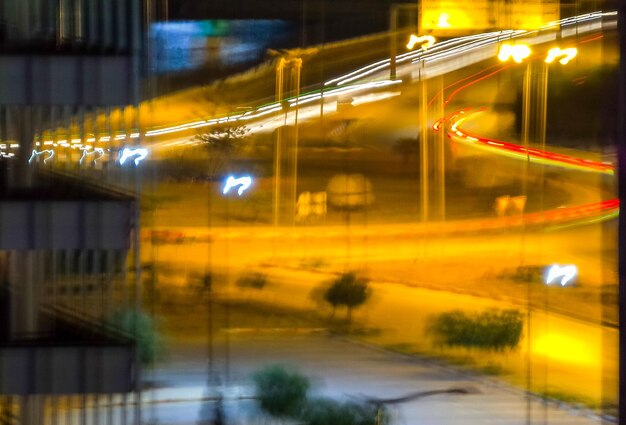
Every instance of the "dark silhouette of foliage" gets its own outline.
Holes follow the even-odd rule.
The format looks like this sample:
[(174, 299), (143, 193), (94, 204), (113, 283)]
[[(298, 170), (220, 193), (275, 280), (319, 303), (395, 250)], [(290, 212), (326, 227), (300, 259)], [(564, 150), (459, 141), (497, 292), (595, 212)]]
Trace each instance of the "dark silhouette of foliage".
[(332, 399), (324, 398), (316, 398), (308, 401), (302, 410), (300, 417), (303, 424), (310, 425), (384, 425), (389, 423), (387, 410), (383, 407), (378, 408), (372, 404), (361, 403), (350, 401), (342, 403)]
[(216, 177), (221, 173), (227, 171), (233, 155), (240, 151), (244, 144), (249, 130), (245, 125), (238, 125), (234, 123), (224, 123), (224, 124), (209, 127), (209, 131), (204, 133), (198, 134), (193, 138), (208, 152), (210, 161), (208, 173), (208, 177), (212, 179)]
[(280, 365), (273, 365), (265, 368), (255, 373), (253, 379), (255, 386), (255, 393), (262, 410), (275, 417), (295, 417), (305, 403), (310, 385), (308, 378), (295, 371), (291, 371)]
[(260, 290), (264, 288), (267, 284), (267, 276), (260, 272), (249, 272), (251, 273), (246, 273), (239, 278), (236, 283), (240, 288), (250, 288)]
[(333, 307), (333, 316), (335, 309), (339, 306), (345, 306), (347, 309), (347, 319), (351, 320), (351, 314), (353, 309), (363, 304), (367, 301), (371, 294), (368, 284), (368, 279), (358, 276), (353, 272), (347, 272), (338, 277), (326, 291), (323, 298)]
[(195, 138), (205, 147), (209, 150), (222, 153), (228, 155), (235, 153), (239, 148), (249, 130), (245, 125), (224, 124), (210, 127), (210, 131), (207, 133), (198, 134)]
[(471, 314), (456, 310), (440, 314), (434, 321), (430, 329), (435, 335), (439, 343), (452, 346), (500, 351), (515, 348), (520, 340), (523, 328), (523, 316), (518, 310), (490, 310), (480, 313)]

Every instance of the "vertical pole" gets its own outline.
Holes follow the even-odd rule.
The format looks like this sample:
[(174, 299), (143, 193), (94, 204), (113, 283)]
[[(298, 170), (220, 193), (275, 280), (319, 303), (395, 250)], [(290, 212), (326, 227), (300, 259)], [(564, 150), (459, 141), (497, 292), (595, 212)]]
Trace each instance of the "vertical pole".
[[(324, 129), (324, 76), (325, 78), (324, 65), (325, 61), (320, 61), (320, 77), (321, 87), (320, 110), (320, 124), (322, 131), (322, 136)], [(325, 43), (325, 0), (320, 0), (320, 27), (321, 35), (319, 43), (322, 51)]]
[[(278, 128), (275, 132), (274, 141), (274, 170), (273, 193), (273, 216), (274, 226), (278, 226), (280, 222), (280, 195), (281, 163), (282, 151), (281, 153), (282, 137), (282, 129)], [(282, 102), (283, 98), (283, 78), (285, 59), (283, 58), (279, 58), (276, 66), (275, 99), (278, 102)]]
[(392, 5), (390, 12), (390, 21), (389, 25), (390, 29), (390, 79), (395, 81), (396, 77), (396, 66), (397, 44), (397, 33), (396, 35), (397, 29), (398, 5)]
[(302, 58), (297, 58), (292, 60), (292, 86), (295, 91), (296, 104), (294, 122), (294, 135), (293, 133), (294, 141), (292, 162), (293, 160), (292, 169), (292, 191), (290, 203), (291, 216), (290, 220), (293, 227), (295, 224), (297, 193), (297, 183), (298, 161), (298, 154), (299, 134), (298, 121), (300, 85), (301, 78)]
[(423, 63), (422, 61), (419, 80), (420, 90), (420, 171), (420, 179), (421, 187), (420, 191), (421, 199), (421, 219), (424, 223), (429, 220), (429, 151), (427, 120), (427, 84), (423, 68)]
[(538, 74), (537, 91), (538, 98), (537, 101), (537, 137), (536, 141), (540, 146), (541, 149), (545, 149), (546, 137), (547, 113), (548, 75), (549, 77), (549, 63), (541, 62), (540, 66), (542, 71)]
[[(138, 339), (138, 331), (139, 317), (143, 309), (142, 300), (141, 270), (140, 233), (140, 199), (134, 200), (133, 233), (133, 238), (132, 242), (133, 246), (134, 284), (134, 292), (135, 298), (134, 303), (135, 313), (135, 335)], [(136, 370), (137, 388), (135, 396), (134, 420), (136, 425), (142, 423), (142, 385), (141, 381), (143, 374), (139, 349), (137, 349), (136, 362)], [(137, 167), (134, 170), (134, 192), (138, 198), (141, 197), (142, 181), (141, 168)], [(140, 129), (140, 134), (144, 134), (141, 130), (141, 121), (139, 115), (139, 104), (135, 104), (133, 117), (134, 125), (132, 128)], [(137, 139), (138, 144), (142, 143), (142, 139)], [(113, 133), (110, 130), (109, 134)]]
[[(439, 189), (438, 187), (439, 197), (439, 220), (444, 222), (446, 214), (446, 199), (445, 174), (446, 170), (445, 161), (445, 141), (444, 132), (442, 130), (436, 133), (436, 142), (438, 150), (438, 181)], [(438, 79), (438, 92), (442, 93), (442, 95), (438, 96), (437, 107), (437, 114), (436, 118), (443, 117), (444, 115), (444, 101), (443, 97), (444, 77), (442, 74)]]
[(530, 95), (531, 85), (532, 67), (532, 63), (529, 61), (526, 66), (523, 80), (522, 109), (522, 142), (524, 147), (528, 149), (530, 126)]
[[(28, 106), (17, 107), (15, 115), (18, 123), (19, 151), (18, 160), (16, 164), (16, 168), (17, 174), (15, 180), (18, 186), (22, 188), (30, 187), (32, 184), (33, 173), (32, 168), (28, 162), (33, 146), (34, 133), (32, 124), (32, 107)], [(43, 150), (43, 144), (41, 148)]]
[[(528, 150), (529, 146), (530, 118), (530, 108), (531, 98), (530, 98), (532, 79), (532, 64), (529, 60), (524, 73), (523, 82), (522, 105), (522, 141), (526, 154), (526, 160), (524, 164), (522, 180), (522, 195), (527, 197), (527, 185), (529, 162), (530, 159)], [(532, 399), (530, 395), (532, 388), (532, 380), (530, 354), (531, 352), (531, 321), (532, 317), (531, 306), (531, 287), (529, 283), (527, 286), (527, 315), (526, 319), (527, 327), (527, 358), (526, 381), (526, 389), (528, 393), (526, 397), (526, 425), (532, 424)], [(525, 233), (525, 228), (522, 226), (521, 237), (521, 256), (520, 265), (523, 265), (524, 261)]]
[[(618, 167), (618, 182), (619, 198), (622, 203), (626, 197), (626, 77), (626, 2), (620, 1), (618, 5), (618, 24), (620, 44), (620, 61), (618, 79), (619, 83), (618, 94), (617, 135)], [(618, 299), (619, 309), (619, 381), (618, 416), (620, 425), (626, 424), (626, 332), (624, 328), (626, 321), (626, 255), (622, 255), (618, 255), (619, 277)], [(618, 252), (622, 254), (626, 246), (626, 220), (620, 219), (619, 223)]]

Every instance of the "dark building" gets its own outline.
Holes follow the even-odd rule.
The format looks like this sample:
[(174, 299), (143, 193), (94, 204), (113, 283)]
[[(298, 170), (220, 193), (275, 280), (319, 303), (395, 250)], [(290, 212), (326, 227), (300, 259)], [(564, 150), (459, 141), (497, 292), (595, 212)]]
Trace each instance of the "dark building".
[[(119, 190), (95, 184), (103, 178), (95, 161), (82, 161), (83, 155), (103, 151), (113, 158), (117, 147), (138, 143), (128, 132), (112, 141), (101, 135), (106, 129), (97, 121), (114, 109), (137, 105), (141, 98), (145, 16), (142, 0), (97, 1), (1, 0), (0, 5), (0, 206), (0, 391), (2, 418), (26, 424), (54, 423), (60, 415), (73, 415), (74, 407), (98, 404), (102, 397), (121, 397), (124, 407), (129, 393), (137, 394), (140, 368), (133, 336), (109, 325), (112, 313), (139, 307), (140, 294), (136, 289), (136, 274), (128, 271), (127, 259), (138, 252), (132, 237), (138, 233), (134, 195), (121, 187), (131, 187), (135, 178), (131, 169), (124, 177)], [(86, 415), (75, 415), (82, 424)]]

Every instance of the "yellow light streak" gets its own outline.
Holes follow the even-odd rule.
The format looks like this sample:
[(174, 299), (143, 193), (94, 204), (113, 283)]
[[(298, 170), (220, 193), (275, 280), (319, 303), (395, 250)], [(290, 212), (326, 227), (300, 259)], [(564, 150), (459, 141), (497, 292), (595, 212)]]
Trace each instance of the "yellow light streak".
[(570, 60), (577, 56), (577, 48), (567, 48), (563, 49), (556, 47), (549, 50), (548, 54), (545, 60), (546, 63), (552, 63), (556, 58), (563, 57), (558, 61), (563, 65), (567, 64)]
[(418, 36), (412, 34), (409, 39), (409, 40), (406, 46), (408, 50), (412, 50), (415, 46), (417, 44), (421, 43), (421, 48), (425, 51), (434, 45), (436, 41), (435, 37), (431, 36), (432, 35)]
[(531, 50), (529, 46), (525, 44), (520, 44), (512, 45), (505, 42), (501, 47), (498, 55), (498, 59), (503, 62), (504, 62), (511, 58), (517, 63), (521, 63), (525, 59), (530, 56)]

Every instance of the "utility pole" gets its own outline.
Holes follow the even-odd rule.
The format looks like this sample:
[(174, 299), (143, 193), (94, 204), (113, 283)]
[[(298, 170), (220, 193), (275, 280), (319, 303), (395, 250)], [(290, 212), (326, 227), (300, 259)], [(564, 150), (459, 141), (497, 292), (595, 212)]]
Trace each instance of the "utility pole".
[[(283, 103), (284, 113), (284, 119), (283, 126), (277, 129), (275, 133), (274, 156), (273, 208), (274, 227), (281, 223), (282, 197), (285, 195), (289, 196), (292, 209), (291, 220), (295, 220), (295, 201), (297, 186), (298, 135), (298, 114), (299, 106), (297, 102), (299, 97), (302, 59), (296, 56), (282, 56), (277, 60), (276, 71), (276, 102), (284, 102), (286, 98), (296, 98), (296, 104), (294, 114), (294, 134), (287, 136), (292, 142), (290, 151), (285, 148), (285, 133), (288, 123), (289, 107)], [(288, 194), (283, 190), (283, 165), (291, 165), (292, 187)], [(288, 164), (283, 164), (283, 156), (288, 155)]]
[(420, 194), (421, 200), (420, 204), (421, 212), (421, 221), (426, 222), (429, 220), (429, 170), (430, 166), (429, 155), (429, 133), (427, 123), (427, 111), (428, 105), (427, 99), (428, 95), (427, 84), (422, 61), (420, 67), (419, 77), (420, 99), (419, 113), (420, 131), (419, 135), (420, 145), (419, 153), (420, 157)]
[[(269, 49), (270, 54), (277, 57), (276, 67), (275, 94), (275, 101), (282, 104), (284, 113), (283, 126), (276, 130), (274, 138), (274, 159), (273, 163), (274, 169), (273, 192), (273, 220), (274, 226), (281, 225), (283, 212), (290, 214), (289, 223), (295, 225), (298, 160), (298, 120), (302, 62), (304, 57), (318, 53), (318, 49), (314, 48), (278, 51)], [(287, 136), (286, 132), (290, 108), (286, 101), (288, 99), (295, 103), (293, 114), (293, 132)], [(291, 186), (287, 187), (282, 183), (283, 173), (289, 173), (291, 177)], [(287, 207), (283, 206), (287, 197)]]
[[(438, 208), (439, 221), (444, 221), (446, 214), (446, 181), (445, 174), (446, 170), (445, 161), (445, 149), (446, 143), (443, 131), (439, 131), (434, 135), (437, 154), (437, 170)], [(444, 98), (443, 93), (444, 83), (444, 76), (442, 75), (436, 78), (437, 86), (437, 92), (442, 94), (442, 95), (438, 97), (435, 107), (435, 117), (444, 117)]]
[[(408, 10), (415, 10), (417, 15), (418, 8), (418, 4), (408, 3), (403, 3), (399, 4), (391, 4), (389, 19), (390, 47), (390, 79), (395, 81), (397, 72), (396, 62), (397, 50), (397, 39), (399, 11), (403, 9)], [(417, 30), (417, 21), (415, 27)]]
[[(618, 27), (620, 43), (620, 49), (618, 79), (618, 103), (617, 126), (618, 178), (619, 198), (622, 203), (626, 196), (626, 77), (626, 2), (620, 1), (618, 5)], [(626, 424), (626, 332), (623, 325), (626, 321), (626, 255), (618, 255), (619, 279), (618, 297), (619, 324), (619, 363), (618, 418), (621, 425)], [(626, 220), (621, 219), (619, 223), (618, 252), (622, 253), (626, 246)]]

